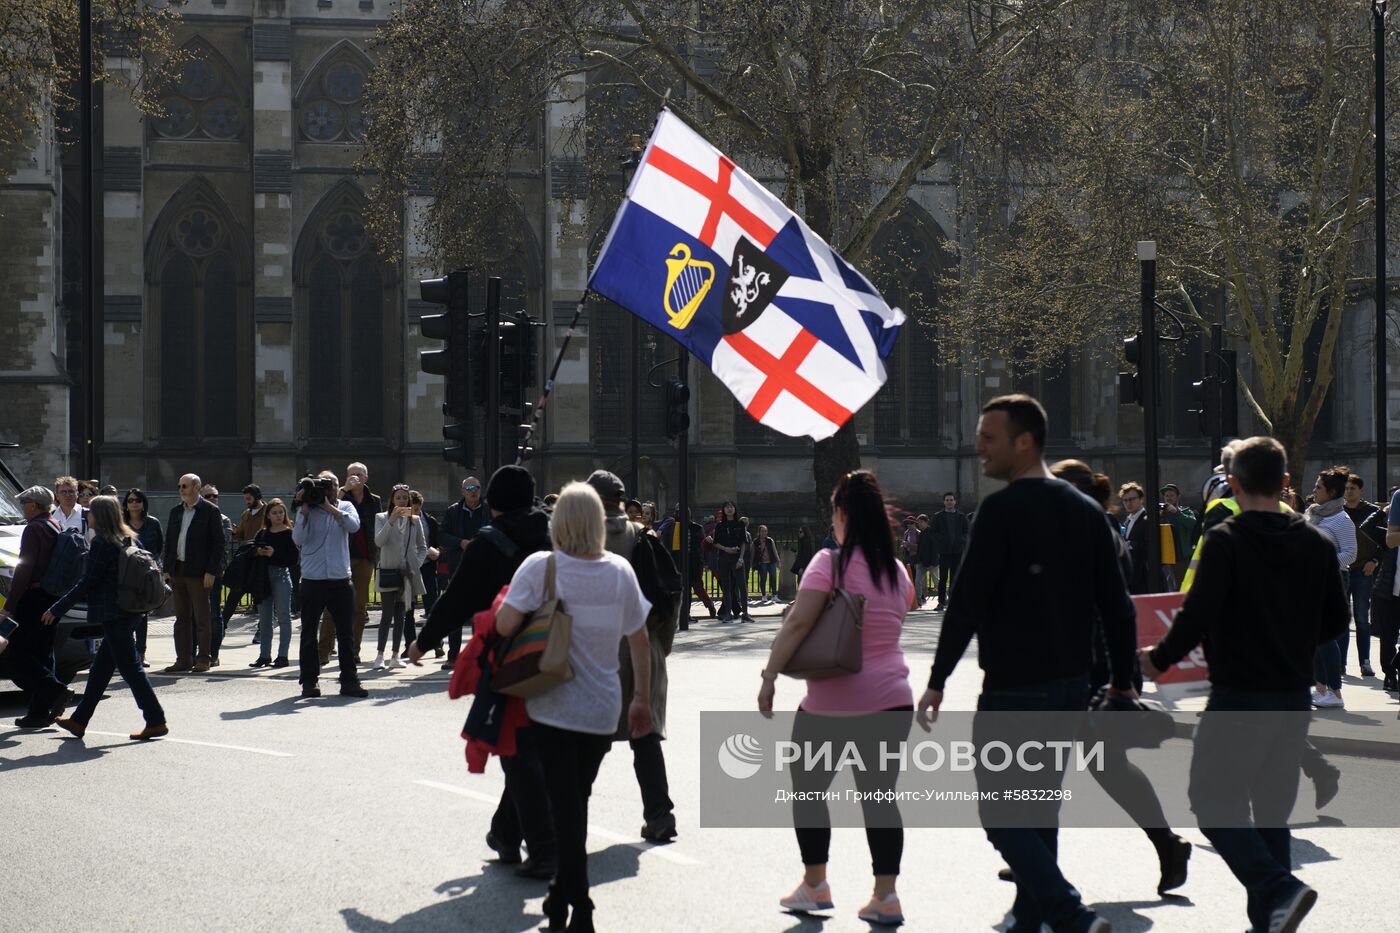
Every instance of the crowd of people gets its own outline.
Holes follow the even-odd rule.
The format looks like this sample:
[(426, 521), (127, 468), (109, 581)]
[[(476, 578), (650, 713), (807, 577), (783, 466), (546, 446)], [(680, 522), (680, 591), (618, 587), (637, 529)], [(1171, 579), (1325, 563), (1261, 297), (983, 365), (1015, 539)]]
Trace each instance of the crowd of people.
[[(629, 742), (642, 805), (642, 838), (663, 844), (678, 836), (664, 754), (667, 665), (682, 600), (695, 593), (721, 621), (751, 621), (746, 569), (757, 570), (760, 603), (777, 601), (779, 550), (765, 525), (752, 525), (729, 500), (704, 524), (629, 498), (620, 479), (603, 470), (540, 499), (527, 469), (502, 466), (485, 486), (472, 475), (442, 518), (425, 514), (420, 492), (395, 484), (385, 500), (372, 493), (365, 464), (351, 463), (344, 482), (329, 470), (303, 480), (288, 503), (248, 484), (237, 523), (219, 511), (217, 489), (192, 473), (179, 478), (180, 501), (162, 523), (139, 488), (121, 497), (67, 477), (20, 493), (26, 524), (10, 601), (0, 613), (0, 645), (31, 702), (20, 729), (57, 725), (81, 739), (114, 672), (122, 674), (146, 721), (136, 741), (168, 735), (167, 716), (145, 673), (147, 619), (120, 603), (122, 555), (138, 548), (159, 559), (175, 608), (173, 674), (216, 667), (228, 603), (220, 604), (220, 581), (258, 606), (257, 667), (289, 667), (294, 590), (301, 610), (299, 677), (302, 698), (320, 697), (320, 673), (337, 652), (341, 695), (366, 697), (359, 674), (372, 579), (383, 599), (373, 669), (420, 666), (430, 654), (506, 671), (512, 635), (568, 611), (570, 677), (535, 692), (477, 691), (465, 735), (500, 760), (506, 784), (485, 841), (521, 877), (550, 881), (544, 907), (549, 929), (593, 930), (586, 850), (589, 796), (603, 758), (617, 740)], [(1309, 502), (1289, 500), (1285, 452), (1269, 437), (1231, 442), (1206, 487), (1200, 516), (1184, 505), (1175, 484), (1158, 490), (1162, 524), (1171, 529), (1159, 586), (1148, 578), (1145, 490), (1131, 481), (1117, 488), (1080, 460), (1045, 463), (1046, 415), (1036, 400), (1016, 394), (988, 402), (978, 427), (977, 450), (988, 476), (1008, 484), (966, 515), (950, 491), (938, 513), (913, 515), (898, 528), (874, 473), (849, 472), (831, 493), (831, 526), (821, 543), (801, 527), (790, 569), (799, 584), (764, 665), (757, 709), (772, 714), (778, 680), (839, 587), (864, 599), (859, 670), (808, 681), (792, 730), (798, 744), (824, 718), (839, 717), (865, 741), (899, 740), (915, 722), (932, 727), (949, 677), (974, 636), (984, 677), (978, 711), (1084, 710), (1094, 703), (1134, 704), (1143, 685), (1204, 641), (1212, 681), (1208, 710), (1297, 710), (1341, 706), (1341, 672), (1354, 619), (1362, 674), (1371, 677), (1370, 638), (1377, 637), (1385, 690), (1396, 690), (1400, 623), (1400, 525), (1389, 524), (1399, 491), (1388, 508), (1364, 502), (1364, 481), (1343, 467), (1318, 474)], [(1318, 896), (1292, 873), (1286, 824), (1301, 769), (1324, 787), (1316, 769), (1328, 767), (1292, 718), (1244, 743), (1204, 726), (1198, 732), (1189, 790), (1204, 833), (1246, 889), (1252, 930), (1294, 931)], [(986, 832), (1016, 887), (1012, 929), (1109, 933), (1057, 866), (1056, 804), (1046, 801), (1052, 825), (1021, 829), (989, 824)], [(1160, 859), (1159, 893), (1184, 885), (1192, 846), (1168, 827), (1148, 778), (1116, 748), (1098, 782), (1142, 827)], [(803, 878), (779, 906), (797, 912), (830, 910), (835, 902), (826, 876), (831, 836), (818, 793), (793, 803)], [(896, 807), (866, 809), (874, 886), (858, 917), (876, 925), (905, 922), (896, 887), (904, 850)], [(79, 702), (54, 673), (53, 624), (82, 600), (104, 636)], [(905, 618), (932, 598), (946, 613), (926, 689), (916, 702), (900, 640)], [(1187, 590), (1182, 612), (1159, 645), (1138, 650), (1132, 594), (1174, 587)], [(892, 791), (897, 771), (857, 774), (861, 791)], [(77, 575), (57, 587), (57, 568), (72, 549), (85, 549)], [(795, 789), (825, 791), (830, 773), (794, 772)], [(701, 567), (711, 563), (723, 592), (716, 612), (703, 585)], [(676, 566), (685, 540), (690, 566)]]

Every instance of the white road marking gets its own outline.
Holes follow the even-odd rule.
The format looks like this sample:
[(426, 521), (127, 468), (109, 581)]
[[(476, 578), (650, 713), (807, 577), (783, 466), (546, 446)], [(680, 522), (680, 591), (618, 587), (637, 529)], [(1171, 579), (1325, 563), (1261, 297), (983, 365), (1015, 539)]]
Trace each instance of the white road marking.
[[(158, 741), (165, 743), (176, 743), (238, 751), (274, 757), (290, 758), (295, 756), (291, 753), (234, 745), (178, 738), (162, 737)], [(85, 734), (123, 738), (130, 738), (129, 733), (106, 732), (87, 729)]]
[[(674, 851), (669, 845), (650, 845), (631, 838), (590, 824), (589, 834), (611, 841), (629, 845), (643, 852), (660, 857), (679, 865), (688, 866), (699, 866), (704, 863)], [(499, 794), (491, 795), (463, 787), (427, 780), (414, 780), (415, 784), (450, 793), (496, 806), (499, 802)]]

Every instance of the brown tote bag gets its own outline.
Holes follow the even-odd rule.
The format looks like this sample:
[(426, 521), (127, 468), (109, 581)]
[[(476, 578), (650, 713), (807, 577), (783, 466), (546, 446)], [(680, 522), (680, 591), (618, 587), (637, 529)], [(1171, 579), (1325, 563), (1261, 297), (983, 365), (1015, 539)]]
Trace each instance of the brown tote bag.
[(832, 552), (836, 576), (835, 583), (825, 607), (812, 628), (784, 667), (781, 673), (796, 679), (817, 680), (857, 673), (861, 670), (863, 659), (863, 617), (866, 601), (864, 596), (848, 592), (842, 585), (842, 568), (838, 550)]
[(555, 591), (555, 557), (551, 553), (547, 560), (544, 603), (534, 611), (512, 638), (499, 665), (492, 683), (493, 691), (521, 698), (532, 698), (573, 679), (574, 674), (568, 659), (573, 621)]

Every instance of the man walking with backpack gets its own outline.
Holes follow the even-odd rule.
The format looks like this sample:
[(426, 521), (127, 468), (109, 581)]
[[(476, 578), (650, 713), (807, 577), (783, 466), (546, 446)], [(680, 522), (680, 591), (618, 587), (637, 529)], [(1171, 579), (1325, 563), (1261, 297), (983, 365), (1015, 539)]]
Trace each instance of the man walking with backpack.
[(1278, 512), (1278, 496), (1288, 482), (1285, 450), (1275, 439), (1258, 436), (1236, 443), (1227, 477), (1239, 511), (1204, 534), (1192, 586), (1169, 631), (1155, 647), (1138, 652), (1143, 675), (1157, 677), (1204, 640), (1211, 690), (1205, 713), (1196, 730), (1188, 794), (1202, 832), (1246, 889), (1248, 916), (1254, 930), (1292, 933), (1316, 901), (1317, 893), (1293, 875), (1288, 820), (1295, 801), (1308, 726), (1315, 650), (1347, 631), (1349, 616), (1333, 542), (1298, 514)]
[(682, 583), (669, 554), (654, 533), (627, 519), (621, 505), (626, 493), (622, 481), (612, 472), (597, 470), (586, 481), (602, 498), (605, 514), (605, 549), (626, 558), (632, 565), (643, 593), (652, 603), (652, 614), (646, 619), (651, 653), (651, 706), (653, 730), (642, 738), (631, 737), (627, 719), (633, 691), (633, 673), (629, 652), (620, 651), (620, 673), (623, 691), (623, 709), (616, 740), (627, 738), (633, 753), (634, 772), (642, 795), (644, 818), (641, 834), (644, 840), (669, 843), (677, 833), (661, 741), (664, 737), (667, 685), (666, 662), (676, 631)]
[[(9, 599), (0, 612), (0, 636), (7, 636), (11, 643), (9, 662), (15, 683), (31, 695), (27, 714), (15, 721), (15, 725), (22, 729), (43, 728), (53, 723), (73, 694), (56, 678), (53, 653), (55, 628), (42, 622), (41, 616), (57, 596), (45, 590), (45, 584), (53, 586), (49, 574), (54, 550), (60, 534), (59, 527), (52, 517), (54, 495), (45, 487), (35, 486), (23, 491), (18, 497), (27, 521), (20, 542), (19, 561), (12, 579)], [(80, 554), (76, 566), (81, 574), (82, 563)]]
[[(549, 533), (549, 514), (534, 505), (535, 489), (533, 474), (519, 465), (505, 465), (494, 471), (485, 492), (490, 524), (479, 527), (459, 550), (458, 568), (424, 622), (418, 637), (408, 648), (408, 662), (419, 667), (425, 653), (438, 647), (444, 637), (470, 623), (476, 613), (489, 607), (529, 553), (553, 549)], [(515, 873), (536, 880), (550, 880), (556, 871), (556, 841), (545, 788), (543, 768), (528, 728), (516, 730), (517, 755), (500, 758), (506, 786), (486, 838), (502, 864), (519, 865)], [(520, 849), (522, 842), (529, 848), (529, 858), (522, 863)], [(444, 526), (441, 539), (446, 542), (447, 532)], [(480, 489), (463, 491), (479, 494)]]

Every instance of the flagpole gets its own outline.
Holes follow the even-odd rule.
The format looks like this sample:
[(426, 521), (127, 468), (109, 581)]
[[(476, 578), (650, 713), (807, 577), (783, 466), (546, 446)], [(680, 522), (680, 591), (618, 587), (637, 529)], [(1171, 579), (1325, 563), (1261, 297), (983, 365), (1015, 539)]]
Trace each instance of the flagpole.
[(580, 318), (583, 314), (586, 302), (591, 292), (585, 288), (577, 303), (575, 311), (547, 378), (544, 383), (540, 396), (534, 408), (531, 420), (528, 425), (529, 434), (517, 448), (516, 464), (519, 465), (523, 462), (519, 452), (529, 446), (530, 442), (542, 423), (544, 413), (565, 354), (572, 339), (576, 334)]

